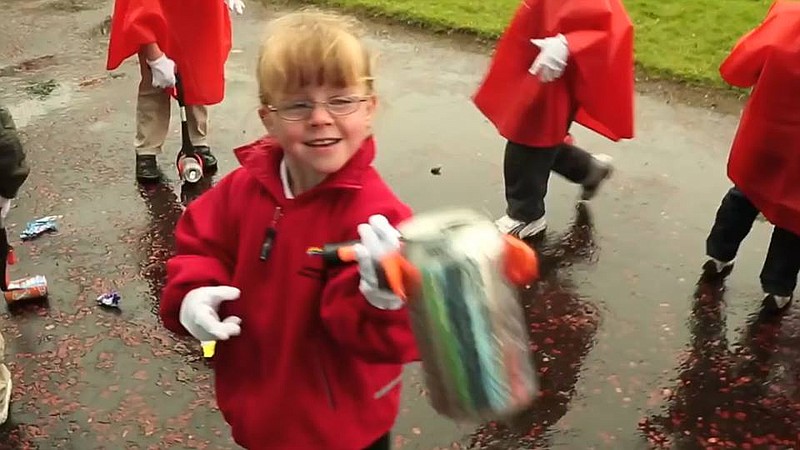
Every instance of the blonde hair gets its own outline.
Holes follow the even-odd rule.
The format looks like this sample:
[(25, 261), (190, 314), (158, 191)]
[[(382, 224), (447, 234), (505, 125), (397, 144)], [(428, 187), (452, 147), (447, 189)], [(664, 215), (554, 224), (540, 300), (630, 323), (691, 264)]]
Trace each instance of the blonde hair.
[(339, 88), (362, 86), (366, 88), (368, 94), (373, 94), (373, 66), (372, 55), (361, 40), (362, 32), (360, 25), (355, 19), (334, 13), (309, 8), (274, 19), (268, 26), (260, 47), (257, 70), (260, 102), (265, 106), (277, 100), (282, 96), (312, 85), (327, 85)]

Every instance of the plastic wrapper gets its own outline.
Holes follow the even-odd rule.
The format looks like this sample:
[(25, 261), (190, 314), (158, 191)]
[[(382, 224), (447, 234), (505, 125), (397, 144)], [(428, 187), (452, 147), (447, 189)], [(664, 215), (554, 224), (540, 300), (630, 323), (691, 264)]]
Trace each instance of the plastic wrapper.
[(48, 294), (48, 289), (46, 277), (39, 275), (25, 278), (9, 282), (7, 291), (3, 292), (5, 300), (9, 305), (21, 300), (45, 298)]
[(57, 220), (63, 216), (47, 216), (27, 223), (26, 227), (22, 232), (20, 236), (22, 240), (30, 240), (48, 232), (54, 232), (58, 230)]
[(418, 215), (399, 227), (404, 239), (402, 255), (417, 271), (417, 287), (409, 290), (408, 305), (412, 326), (418, 345), (431, 404), (437, 412), (454, 420), (474, 422), (505, 419), (527, 408), (538, 394), (538, 385), (529, 347), (529, 338), (516, 286), (509, 281), (504, 270), (506, 241), (489, 219), (468, 209)]
[(100, 306), (112, 308), (119, 308), (119, 304), (121, 297), (119, 293), (114, 291), (100, 295), (96, 300), (98, 305)]

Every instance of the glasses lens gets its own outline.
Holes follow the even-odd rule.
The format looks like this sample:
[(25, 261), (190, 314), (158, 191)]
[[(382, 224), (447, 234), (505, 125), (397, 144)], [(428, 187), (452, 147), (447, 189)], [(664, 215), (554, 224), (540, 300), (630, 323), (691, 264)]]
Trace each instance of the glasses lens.
[(294, 102), (281, 105), (276, 108), (280, 117), (291, 121), (302, 120), (310, 116), (310, 114), (313, 109), (313, 105), (306, 102)]
[(328, 107), (331, 114), (338, 115), (344, 115), (352, 113), (357, 109), (361, 99), (354, 97), (338, 97), (331, 99), (328, 103)]
[[(305, 120), (309, 118), (314, 109), (315, 104), (311, 102), (294, 102), (280, 105), (276, 108), (278, 115), (282, 118), (289, 121), (294, 121)], [(333, 115), (340, 116), (350, 114), (357, 110), (362, 100), (358, 97), (335, 97), (326, 102), (325, 106), (328, 112)]]

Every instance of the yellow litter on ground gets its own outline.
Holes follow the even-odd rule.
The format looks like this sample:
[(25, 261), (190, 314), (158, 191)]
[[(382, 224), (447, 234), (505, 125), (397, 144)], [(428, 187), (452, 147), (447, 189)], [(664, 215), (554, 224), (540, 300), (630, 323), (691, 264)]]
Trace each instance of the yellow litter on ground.
[(216, 341), (204, 341), (206, 342), (201, 342), (201, 346), (203, 351), (203, 354), (204, 358), (210, 358), (214, 356), (215, 348)]

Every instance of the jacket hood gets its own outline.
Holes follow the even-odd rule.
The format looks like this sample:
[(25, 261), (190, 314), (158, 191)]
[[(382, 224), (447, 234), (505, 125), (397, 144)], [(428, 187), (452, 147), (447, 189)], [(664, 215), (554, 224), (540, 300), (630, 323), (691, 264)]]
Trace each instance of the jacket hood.
[[(234, 153), (243, 169), (249, 172), (256, 180), (262, 184), (275, 199), (285, 200), (279, 170), (280, 164), (284, 156), (284, 151), (273, 137), (266, 136), (256, 141), (234, 149)], [(369, 168), (374, 160), (376, 152), (374, 139), (371, 135), (364, 140), (359, 149), (341, 169), (325, 178), (321, 183), (299, 197), (305, 196), (316, 192), (333, 188), (344, 188), (361, 189), (364, 172)]]

